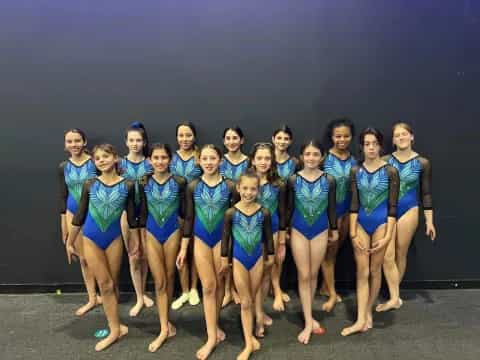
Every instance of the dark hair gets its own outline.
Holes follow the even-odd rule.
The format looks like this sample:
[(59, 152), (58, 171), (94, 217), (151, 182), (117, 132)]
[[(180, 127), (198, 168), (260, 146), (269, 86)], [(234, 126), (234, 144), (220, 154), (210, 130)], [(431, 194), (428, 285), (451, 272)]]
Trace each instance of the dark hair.
[[(304, 168), (303, 154), (305, 150), (308, 146), (312, 146), (318, 149), (321, 153), (322, 157), (324, 157), (326, 153), (325, 154), (325, 149), (321, 142), (315, 139), (310, 139), (310, 140), (302, 144), (300, 151), (299, 168)], [(318, 167), (322, 167), (323, 163), (321, 162)]]
[(339, 127), (349, 127), (352, 138), (352, 140), (355, 135), (355, 127), (351, 120), (349, 118), (343, 117), (344, 118), (339, 118), (332, 120), (328, 123), (324, 134), (324, 138), (323, 140), (324, 144), (327, 144), (327, 147), (330, 148), (334, 145), (333, 144), (332, 138), (334, 130)]
[(125, 141), (128, 137), (128, 133), (134, 131), (139, 132), (142, 137), (144, 144), (142, 151), (144, 156), (147, 157), (149, 153), (149, 142), (147, 132), (144, 126), (141, 122), (137, 121), (133, 121), (126, 130), (125, 133)]
[(364, 140), (366, 135), (371, 135), (375, 136), (376, 139), (379, 144), (381, 149), (383, 149), (384, 144), (383, 143), (384, 137), (380, 130), (376, 128), (372, 127), (367, 127), (360, 133), (359, 138), (360, 151), (363, 155), (363, 150)]
[(199, 152), (199, 156), (200, 156), (202, 152), (206, 149), (210, 149), (214, 150), (217, 154), (220, 160), (222, 157), (222, 153), (220, 149), (216, 146), (213, 144), (206, 144), (204, 145), (203, 145)]
[(290, 139), (294, 140), (293, 139), (293, 134), (291, 129), (285, 124), (284, 124), (279, 127), (280, 128), (275, 129), (272, 136), (274, 137), (280, 132), (284, 132), (290, 136)]
[(224, 129), (223, 133), (222, 138), (225, 138), (226, 134), (229, 130), (233, 131), (242, 139), (244, 139), (244, 135), (243, 132), (239, 126), (234, 126), (236, 127), (228, 127)]
[[(68, 133), (72, 133), (79, 134), (85, 144), (87, 143), (87, 139), (86, 135), (84, 131), (78, 128), (73, 128), (66, 130), (64, 133), (64, 139)], [(90, 152), (86, 149), (86, 145), (84, 145), (84, 149), (83, 150), (86, 154), (90, 155)]]
[(270, 151), (271, 157), (271, 166), (267, 174), (267, 180), (271, 183), (275, 183), (279, 181), (280, 177), (277, 171), (277, 164), (275, 158), (274, 148), (273, 144), (266, 142), (261, 142), (254, 144), (253, 148), (249, 157), (249, 168), (250, 168), (256, 171), (256, 168), (254, 168), (253, 161), (255, 157), (258, 150), (266, 149)]
[(170, 160), (172, 159), (172, 151), (169, 145), (168, 144), (158, 143), (154, 143), (150, 148), (149, 156), (150, 158), (155, 150), (164, 150), (167, 154)]
[(257, 180), (258, 188), (260, 185), (260, 180), (256, 172), (253, 168), (250, 168), (241, 174), (237, 182), (237, 184), (240, 184), (243, 178), (254, 178)]
[[(112, 155), (118, 158), (119, 157), (118, 153), (112, 144), (104, 143), (95, 146), (92, 151), (92, 155), (94, 156), (96, 152), (100, 150)], [(115, 169), (118, 175), (120, 172), (118, 162), (115, 166)]]
[(64, 133), (64, 137), (69, 133), (76, 133), (80, 135), (82, 139), (86, 144), (87, 140), (85, 132), (78, 128), (72, 128), (67, 130)]

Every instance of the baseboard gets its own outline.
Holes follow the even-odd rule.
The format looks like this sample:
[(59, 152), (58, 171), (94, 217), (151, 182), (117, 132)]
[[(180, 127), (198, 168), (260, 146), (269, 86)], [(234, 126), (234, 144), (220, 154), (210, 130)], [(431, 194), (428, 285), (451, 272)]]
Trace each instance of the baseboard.
[[(0, 294), (23, 294), (46, 293), (55, 293), (58, 291), (62, 293), (71, 293), (86, 292), (83, 283), (67, 283), (47, 284), (35, 283), (33, 284), (0, 284)], [(402, 289), (480, 289), (480, 280), (472, 279), (467, 280), (420, 280), (404, 281), (402, 284)], [(351, 290), (355, 288), (355, 281), (337, 281), (337, 288), (340, 290)], [(133, 292), (133, 286), (129, 283), (120, 283), (120, 292)], [(296, 289), (296, 283), (288, 282), (285, 287), (287, 289)], [(147, 290), (153, 291), (153, 283), (147, 283)]]

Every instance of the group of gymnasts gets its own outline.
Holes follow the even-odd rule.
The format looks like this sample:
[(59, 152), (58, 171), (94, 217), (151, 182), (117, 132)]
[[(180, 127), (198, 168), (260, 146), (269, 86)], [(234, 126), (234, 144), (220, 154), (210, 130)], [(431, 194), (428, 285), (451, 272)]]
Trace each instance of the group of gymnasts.
[[(352, 241), (357, 271), (357, 318), (355, 323), (341, 331), (342, 336), (368, 331), (373, 325), (372, 314), (381, 283), (382, 267), (389, 288), (390, 300), (376, 306), (376, 312), (397, 309), (403, 304), (399, 294), (399, 286), (405, 272), (408, 248), (418, 225), (419, 207), (423, 207), (427, 236), (434, 240), (436, 233), (433, 221), (430, 162), (412, 150), (415, 134), (407, 123), (398, 123), (393, 126), (394, 153), (382, 157), (383, 134), (375, 128), (365, 128), (358, 137), (362, 160), (358, 161), (350, 154), (355, 131), (353, 123), (345, 117), (331, 121), (327, 126), (324, 142), (328, 144), (326, 150), (318, 140), (309, 140), (302, 145), (298, 159), (288, 152), (294, 138), (291, 129), (286, 125), (274, 131), (270, 142), (256, 143), (249, 155), (243, 153), (244, 135), (239, 127), (226, 128), (223, 133), (224, 152), (211, 144), (198, 147), (195, 127), (189, 121), (176, 126), (177, 151), (173, 151), (167, 144), (150, 144), (145, 128), (141, 122), (133, 122), (124, 133), (128, 155), (122, 159), (111, 144), (101, 144), (88, 151), (86, 134), (77, 128), (65, 131), (65, 148), (70, 157), (59, 166), (62, 237), (69, 262), (78, 257), (88, 295), (88, 302), (75, 312), (79, 317), (101, 303), (108, 322), (109, 334), (95, 345), (95, 349), (100, 352), (128, 333), (128, 327), (120, 322), (118, 307), (118, 280), (124, 246), (128, 254), (131, 275), (137, 303), (130, 309), (130, 316), (136, 316), (144, 306), (150, 307), (155, 302), (144, 293), (148, 269), (152, 274), (160, 323), (160, 333), (147, 348), (153, 353), (169, 338), (175, 336), (177, 330), (169, 320), (169, 308), (178, 309), (185, 303), (198, 304), (197, 278), (201, 281), (207, 340), (196, 353), (197, 359), (206, 359), (226, 336), (220, 325), (220, 309), (232, 301), (240, 305), (245, 347), (237, 359), (246, 359), (261, 347), (259, 341), (272, 321), (263, 308), (265, 298), (272, 290), (274, 311), (283, 311), (289, 298), (279, 285), (287, 244), (290, 248), (297, 268), (299, 293), (304, 319), (304, 327), (298, 335), (298, 342), (307, 345), (312, 335), (322, 335), (326, 331), (311, 314), (320, 268), (323, 274), (323, 284), (319, 292), (329, 298), (321, 307), (329, 313), (341, 299), (335, 289), (335, 261), (338, 250), (348, 236)], [(173, 302), (175, 270), (179, 271), (182, 294)]]

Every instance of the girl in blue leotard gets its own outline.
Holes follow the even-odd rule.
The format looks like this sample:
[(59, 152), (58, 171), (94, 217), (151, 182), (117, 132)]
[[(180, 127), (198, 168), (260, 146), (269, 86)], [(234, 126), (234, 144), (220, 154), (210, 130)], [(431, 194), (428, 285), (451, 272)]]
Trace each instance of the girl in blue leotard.
[[(245, 342), (245, 348), (236, 359), (247, 360), (252, 353), (260, 348), (259, 342), (253, 335), (253, 305), (257, 293), (260, 289), (263, 275), (274, 262), (274, 254), (271, 217), (269, 210), (257, 202), (257, 197), (259, 190), (259, 179), (254, 170), (250, 169), (240, 177), (236, 188), (240, 195), (240, 201), (226, 211), (221, 246), (221, 262), (220, 275), (227, 273), (227, 269), (232, 265), (232, 271), (235, 285), (240, 297), (242, 326)], [(269, 255), (264, 264), (264, 256)]]
[(339, 249), (348, 235), (349, 216), (349, 212), (351, 196), (349, 180), (351, 168), (356, 165), (356, 161), (350, 152), (350, 145), (355, 132), (353, 123), (348, 118), (340, 118), (332, 121), (328, 124), (325, 136), (325, 141), (329, 146), (329, 150), (323, 162), (323, 170), (328, 174), (334, 177), (336, 182), (336, 200), (337, 224), (339, 231), (339, 240), (329, 246), (322, 265), (323, 283), (320, 293), (328, 296), (329, 300), (322, 305), (322, 309), (327, 312), (332, 311), (336, 303), (342, 301), (335, 289), (335, 278), (334, 273), (335, 269), (336, 257)]
[[(198, 149), (196, 143), (196, 130), (194, 125), (190, 122), (181, 122), (176, 127), (176, 138), (178, 146), (178, 150), (173, 154), (170, 166), (170, 172), (174, 175), (184, 177), (188, 183), (194, 180), (200, 176), (202, 171), (198, 163)], [(189, 249), (188, 260), (179, 271), (179, 276), (182, 294), (176, 300), (172, 302), (171, 308), (175, 310), (180, 308), (188, 301), (190, 305), (195, 305), (199, 304), (200, 300), (197, 289), (198, 277), (196, 267), (193, 261), (193, 245), (192, 242)]]
[(109, 328), (109, 335), (96, 344), (95, 350), (100, 352), (128, 333), (128, 328), (120, 323), (118, 312), (118, 276), (120, 271), (123, 249), (120, 219), (123, 211), (126, 211), (130, 229), (129, 240), (129, 256), (134, 259), (139, 253), (139, 242), (136, 216), (135, 211), (135, 183), (118, 175), (117, 166), (119, 160), (118, 155), (112, 145), (105, 144), (94, 147), (93, 154), (95, 164), (101, 175), (85, 182), (77, 211), (72, 221), (72, 228), (68, 236), (66, 250), (69, 263), (71, 263), (73, 256), (78, 254), (75, 243), (81, 227), (83, 226), (83, 239), (84, 257), (95, 278), (98, 283)]
[(248, 168), (248, 156), (242, 153), (241, 148), (245, 141), (243, 133), (240, 127), (234, 127), (230, 128), (226, 128), (223, 133), (223, 142), (226, 149), (227, 153), (223, 155), (223, 158), (219, 167), (221, 175), (228, 179), (236, 182), (239, 178)]
[[(58, 174), (60, 189), (60, 206), (61, 220), (62, 240), (64, 245), (71, 229), (71, 222), (73, 217), (77, 210), (80, 199), (82, 187), (86, 180), (96, 177), (96, 168), (90, 156), (86, 151), (87, 140), (84, 132), (79, 129), (71, 129), (66, 131), (64, 136), (65, 144), (65, 149), (69, 154), (69, 159), (60, 164), (58, 170)], [(101, 303), (101, 297), (97, 296), (96, 291), (95, 279), (89, 270), (83, 256), (83, 238), (80, 232), (77, 241), (77, 249), (80, 255), (80, 262), (81, 270), (88, 297), (88, 302), (76, 310), (75, 314), (80, 317), (92, 309), (97, 305)]]
[(293, 134), (291, 129), (286, 125), (282, 125), (281, 127), (275, 130), (272, 136), (272, 142), (274, 145), (276, 166), (278, 175), (285, 181), (298, 170), (298, 159), (292, 156), (288, 152), (293, 140)]
[(251, 166), (256, 172), (260, 180), (259, 192), (257, 201), (270, 211), (272, 220), (272, 229), (276, 259), (271, 270), (264, 273), (264, 278), (262, 282), (262, 286), (255, 301), (256, 311), (256, 336), (260, 337), (264, 337), (264, 325), (270, 326), (274, 321), (263, 310), (263, 303), (272, 285), (274, 296), (273, 309), (276, 311), (284, 311), (284, 301), (289, 300), (284, 298), (288, 294), (284, 294), (280, 286), (280, 279), (283, 261), (285, 257), (286, 241), (286, 209), (287, 191), (285, 182), (278, 175), (276, 170), (273, 147), (271, 143), (258, 143), (254, 145), (250, 158)]
[(169, 165), (172, 157), (172, 153), (169, 146), (164, 144), (154, 144), (151, 149), (149, 157), (154, 170), (153, 175), (148, 175), (142, 179), (140, 187), (141, 206), (139, 222), (141, 228), (145, 228), (142, 237), (145, 244), (148, 263), (155, 283), (156, 299), (160, 323), (160, 334), (149, 346), (149, 352), (155, 352), (164, 343), (167, 338), (175, 336), (176, 328), (169, 322), (168, 313), (173, 294), (176, 257), (179, 249), (181, 235), (179, 219), (183, 219), (184, 215), (186, 180), (179, 176), (172, 175), (169, 171)]
[(292, 212), (291, 219), (291, 247), (294, 260), (297, 268), (299, 293), (305, 322), (304, 329), (298, 334), (298, 341), (303, 344), (308, 344), (312, 333), (322, 335), (325, 331), (313, 317), (312, 312), (312, 304), (317, 287), (318, 273), (326, 251), (328, 242), (334, 242), (338, 240), (338, 235), (336, 213), (336, 200), (335, 179), (321, 170), (320, 166), (324, 153), (322, 146), (314, 139), (301, 146), (301, 158), (304, 168), (296, 174), (291, 176), (288, 181), (288, 209)]
[(433, 213), (431, 183), (431, 168), (430, 161), (412, 150), (412, 146), (414, 137), (412, 128), (407, 123), (396, 123), (393, 128), (393, 143), (396, 147), (396, 151), (384, 159), (398, 170), (400, 178), (400, 189), (397, 213), (397, 222), (395, 236), (395, 241), (391, 241), (386, 251), (383, 268), (390, 292), (390, 299), (385, 303), (377, 306), (377, 311), (384, 311), (399, 308), (402, 302), (399, 296), (399, 286), (403, 278), (406, 269), (408, 249), (418, 226), (419, 206), (422, 205), (426, 224), (426, 234), (433, 241), (437, 235), (433, 220)]
[(181, 247), (177, 260), (177, 265), (180, 269), (185, 261), (189, 241), (193, 236), (194, 257), (203, 290), (203, 300), (208, 339), (204, 346), (199, 349), (196, 354), (198, 359), (206, 359), (217, 344), (225, 339), (225, 334), (219, 327), (219, 314), (225, 290), (223, 279), (218, 275), (220, 264), (220, 243), (225, 213), (235, 199), (235, 187), (233, 182), (222, 177), (219, 172), (219, 166), (222, 154), (220, 150), (213, 145), (209, 144), (202, 147), (199, 156), (199, 160), (203, 173), (201, 177), (194, 180), (187, 185), (184, 231)]
[[(152, 173), (152, 167), (148, 158), (148, 138), (146, 130), (142, 123), (135, 121), (127, 129), (125, 133), (125, 141), (129, 151), (127, 156), (121, 159), (119, 165), (122, 176), (127, 179), (135, 183), (138, 190), (138, 183), (143, 176)], [(144, 256), (134, 259), (129, 259), (130, 271), (131, 276), (136, 295), (136, 304), (129, 310), (129, 316), (136, 317), (144, 305), (150, 308), (153, 304), (153, 300), (145, 294), (145, 289), (148, 272), (148, 265), (145, 257)], [(128, 223), (126, 217), (126, 213), (123, 213), (121, 222), (123, 238), (127, 249), (129, 245), (128, 241), (129, 231)], [(139, 191), (136, 192), (136, 196), (135, 200), (137, 217), (139, 214)], [(141, 244), (142, 248), (142, 254), (145, 254), (144, 244)]]
[[(242, 153), (241, 149), (245, 139), (244, 138), (243, 132), (240, 127), (233, 127), (227, 128), (223, 131), (223, 142), (227, 152), (223, 156), (219, 169), (222, 176), (235, 182), (239, 179), (240, 175), (243, 174), (248, 167), (248, 157)], [(227, 305), (234, 299), (237, 304), (239, 303), (239, 298), (233, 286), (232, 274), (230, 272), (225, 280), (225, 295), (222, 303), (222, 307)]]
[(377, 129), (367, 128), (360, 135), (359, 142), (365, 159), (362, 164), (353, 168), (351, 172), (351, 183), (352, 197), (350, 211), (350, 235), (352, 240), (357, 269), (357, 321), (351, 326), (343, 329), (341, 334), (345, 336), (358, 332), (364, 332), (373, 327), (372, 314), (372, 307), (377, 298), (381, 282), (381, 269), (386, 248), (392, 237), (395, 225), (399, 185), (398, 170), (381, 159), (380, 152), (382, 148), (383, 136)]

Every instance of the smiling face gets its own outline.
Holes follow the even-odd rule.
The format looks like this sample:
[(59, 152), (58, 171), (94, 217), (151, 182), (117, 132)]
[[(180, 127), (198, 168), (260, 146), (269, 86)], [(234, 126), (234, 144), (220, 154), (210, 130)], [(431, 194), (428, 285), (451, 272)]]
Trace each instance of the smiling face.
[(272, 152), (270, 149), (266, 148), (260, 148), (258, 149), (257, 149), (252, 160), (252, 165), (255, 167), (256, 171), (262, 174), (266, 174), (271, 169), (273, 157), (272, 159)]
[(167, 172), (169, 168), (169, 166), (171, 159), (169, 155), (165, 149), (160, 148), (158, 149), (154, 149), (151, 154), (150, 161), (153, 167), (155, 173), (160, 174)]
[(235, 131), (231, 129), (230, 129), (226, 131), (224, 138), (224, 144), (226, 148), (229, 152), (235, 152), (239, 150), (241, 146), (244, 142), (244, 139), (240, 137), (238, 133)]
[(397, 148), (399, 150), (406, 150), (410, 148), (411, 148), (414, 138), (413, 134), (405, 127), (401, 125), (396, 125), (393, 131), (393, 143)]
[(338, 150), (343, 151), (348, 150), (349, 147), (352, 139), (351, 129), (347, 126), (338, 126), (333, 129), (332, 135), (332, 139), (331, 139), (334, 147)]
[(364, 136), (362, 148), (366, 159), (374, 160), (380, 156), (380, 152), (381, 148), (380, 144), (376, 136), (372, 134), (367, 134)]
[(138, 131), (132, 130), (127, 133), (126, 144), (127, 148), (128, 147), (130, 153), (138, 154), (143, 152), (143, 149), (145, 145), (145, 143), (141, 133)]
[(65, 134), (65, 149), (69, 152), (71, 156), (80, 156), (83, 152), (86, 145), (86, 143), (80, 133), (70, 131)]
[(213, 175), (218, 173), (218, 169), (220, 162), (220, 157), (216, 150), (212, 148), (203, 148), (200, 154), (199, 163), (205, 175)]
[(97, 149), (93, 154), (95, 165), (99, 171), (103, 173), (108, 172), (109, 172), (113, 169), (114, 169), (118, 161), (118, 156), (112, 153), (106, 151), (102, 149)]
[(323, 155), (320, 149), (310, 144), (310, 145), (306, 146), (304, 150), (303, 149), (302, 157), (305, 168), (312, 169), (310, 170), (319, 169), (322, 158)]
[(289, 134), (285, 132), (281, 131), (278, 132), (272, 137), (272, 141), (276, 148), (282, 152), (287, 151), (292, 142), (292, 140)]
[(242, 201), (246, 203), (250, 203), (255, 202), (258, 194), (259, 182), (258, 178), (249, 176), (241, 176), (239, 183), (235, 186), (238, 192)]
[(190, 127), (185, 125), (182, 125), (178, 127), (177, 132), (177, 142), (179, 146), (180, 149), (186, 151), (190, 151), (193, 147), (195, 139), (194, 133)]

